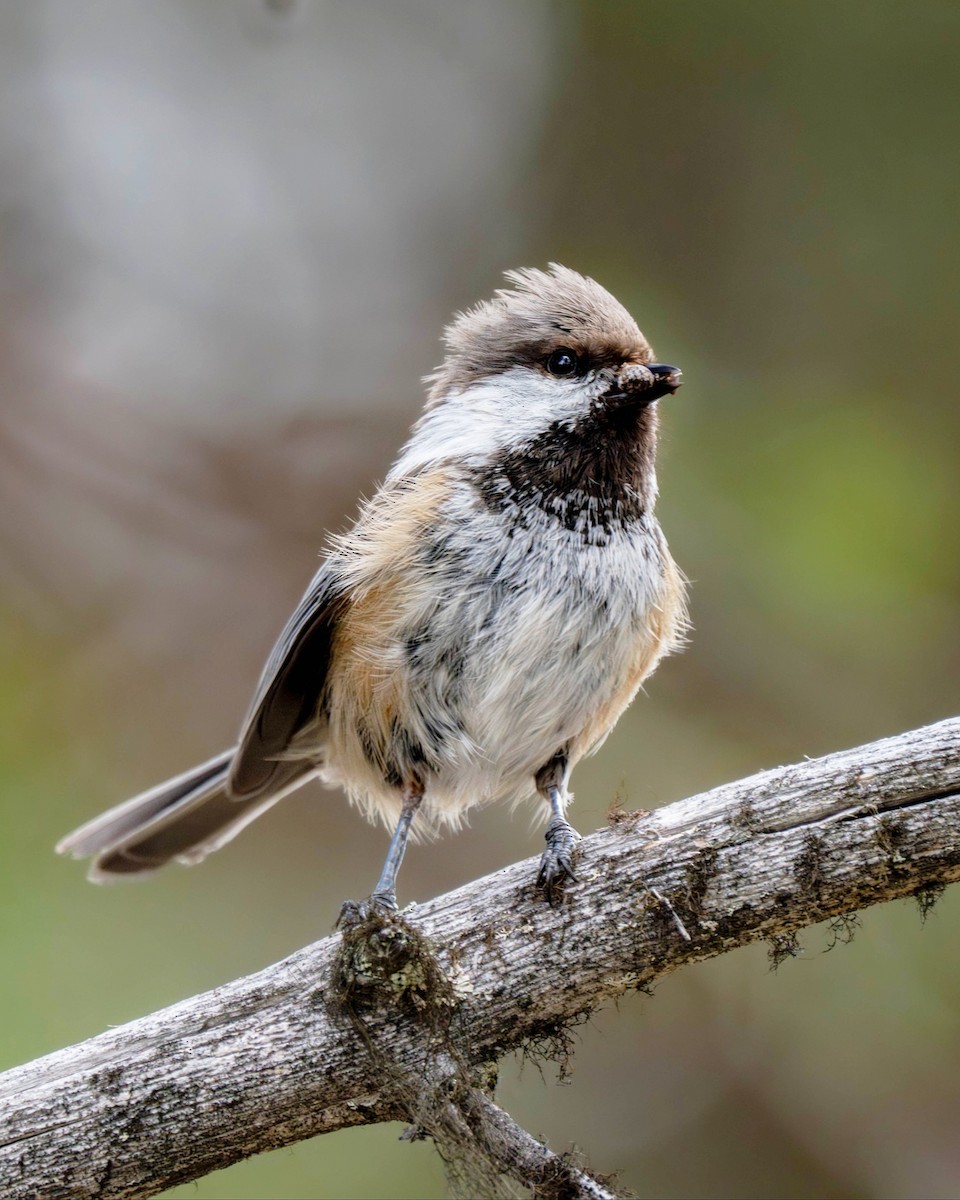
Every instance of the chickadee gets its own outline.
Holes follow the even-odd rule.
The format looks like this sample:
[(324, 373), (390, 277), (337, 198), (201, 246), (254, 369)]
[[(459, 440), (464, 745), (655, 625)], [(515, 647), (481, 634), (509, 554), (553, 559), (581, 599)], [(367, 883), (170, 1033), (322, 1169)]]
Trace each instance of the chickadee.
[(96, 856), (89, 877), (95, 881), (146, 874), (173, 860), (194, 864), (230, 840), (261, 813), (311, 778), (342, 786), (368, 819), (383, 821), (394, 832), (372, 904), (396, 910), (396, 879), (409, 834), (432, 837), (444, 826), (458, 827), (471, 807), (538, 795), (551, 811), (536, 885), (556, 904), (571, 879), (578, 835), (566, 819), (569, 775), (580, 758), (598, 748), (661, 657), (678, 646), (685, 626), (684, 584), (654, 515), (657, 400), (680, 386), (679, 369), (654, 363), (650, 346), (627, 311), (594, 280), (552, 263), (550, 269), (508, 272), (509, 289), (457, 316), (445, 331), (446, 358), (429, 383), (427, 406), (386, 479), (349, 531), (336, 538), (266, 664), (235, 748), (109, 811), (66, 837), (56, 848), (75, 857)]

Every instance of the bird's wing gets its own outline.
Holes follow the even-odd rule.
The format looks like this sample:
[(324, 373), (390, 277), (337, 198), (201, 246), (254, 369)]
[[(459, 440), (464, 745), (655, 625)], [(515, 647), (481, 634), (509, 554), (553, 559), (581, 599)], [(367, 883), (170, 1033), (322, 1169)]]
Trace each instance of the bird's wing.
[(334, 627), (346, 603), (336, 574), (329, 560), (323, 564), (283, 630), (267, 662), (242, 729), (239, 744), (229, 772), (228, 791), (237, 800), (247, 800), (285, 787), (298, 776), (310, 773), (316, 764), (284, 756), (296, 734), (316, 719), (327, 676)]

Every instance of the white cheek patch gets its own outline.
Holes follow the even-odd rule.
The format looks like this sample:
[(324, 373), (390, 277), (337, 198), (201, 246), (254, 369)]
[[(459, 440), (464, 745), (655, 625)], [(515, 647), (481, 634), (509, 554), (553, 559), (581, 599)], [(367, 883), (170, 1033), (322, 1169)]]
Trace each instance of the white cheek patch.
[(592, 381), (556, 378), (530, 367), (516, 367), (470, 386), (461, 393), (449, 396), (424, 414), (387, 478), (392, 481), (443, 462), (455, 461), (479, 467), (500, 454), (535, 440), (553, 425), (571, 423), (588, 413), (595, 385)]

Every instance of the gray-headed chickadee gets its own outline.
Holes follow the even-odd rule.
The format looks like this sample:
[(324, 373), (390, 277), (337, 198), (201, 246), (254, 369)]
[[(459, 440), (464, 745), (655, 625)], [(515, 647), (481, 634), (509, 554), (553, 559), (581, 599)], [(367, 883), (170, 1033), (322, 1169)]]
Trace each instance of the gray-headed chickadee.
[(537, 882), (552, 904), (562, 895), (578, 836), (565, 818), (569, 773), (580, 758), (598, 748), (662, 656), (679, 645), (685, 623), (684, 586), (654, 515), (657, 400), (680, 386), (679, 369), (654, 363), (651, 348), (626, 310), (597, 283), (555, 263), (550, 269), (508, 272), (511, 288), (457, 316), (445, 332), (446, 360), (431, 377), (427, 406), (386, 479), (349, 531), (336, 538), (268, 660), (236, 747), (94, 819), (61, 841), (58, 851), (95, 858), (92, 880), (145, 874), (174, 859), (193, 864), (227, 842), (267, 808), (311, 778), (342, 786), (369, 819), (379, 818), (395, 830), (373, 902), (396, 908), (396, 877), (409, 833), (433, 836), (443, 825), (457, 826), (470, 807), (539, 794), (551, 813)]

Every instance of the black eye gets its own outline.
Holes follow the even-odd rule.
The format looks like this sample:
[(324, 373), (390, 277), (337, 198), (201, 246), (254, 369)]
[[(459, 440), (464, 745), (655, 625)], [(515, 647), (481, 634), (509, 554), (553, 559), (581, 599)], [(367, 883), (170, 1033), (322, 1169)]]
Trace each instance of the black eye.
[(570, 348), (558, 348), (550, 354), (546, 361), (546, 368), (549, 373), (559, 377), (565, 377), (575, 374), (579, 368), (579, 360), (577, 354)]

